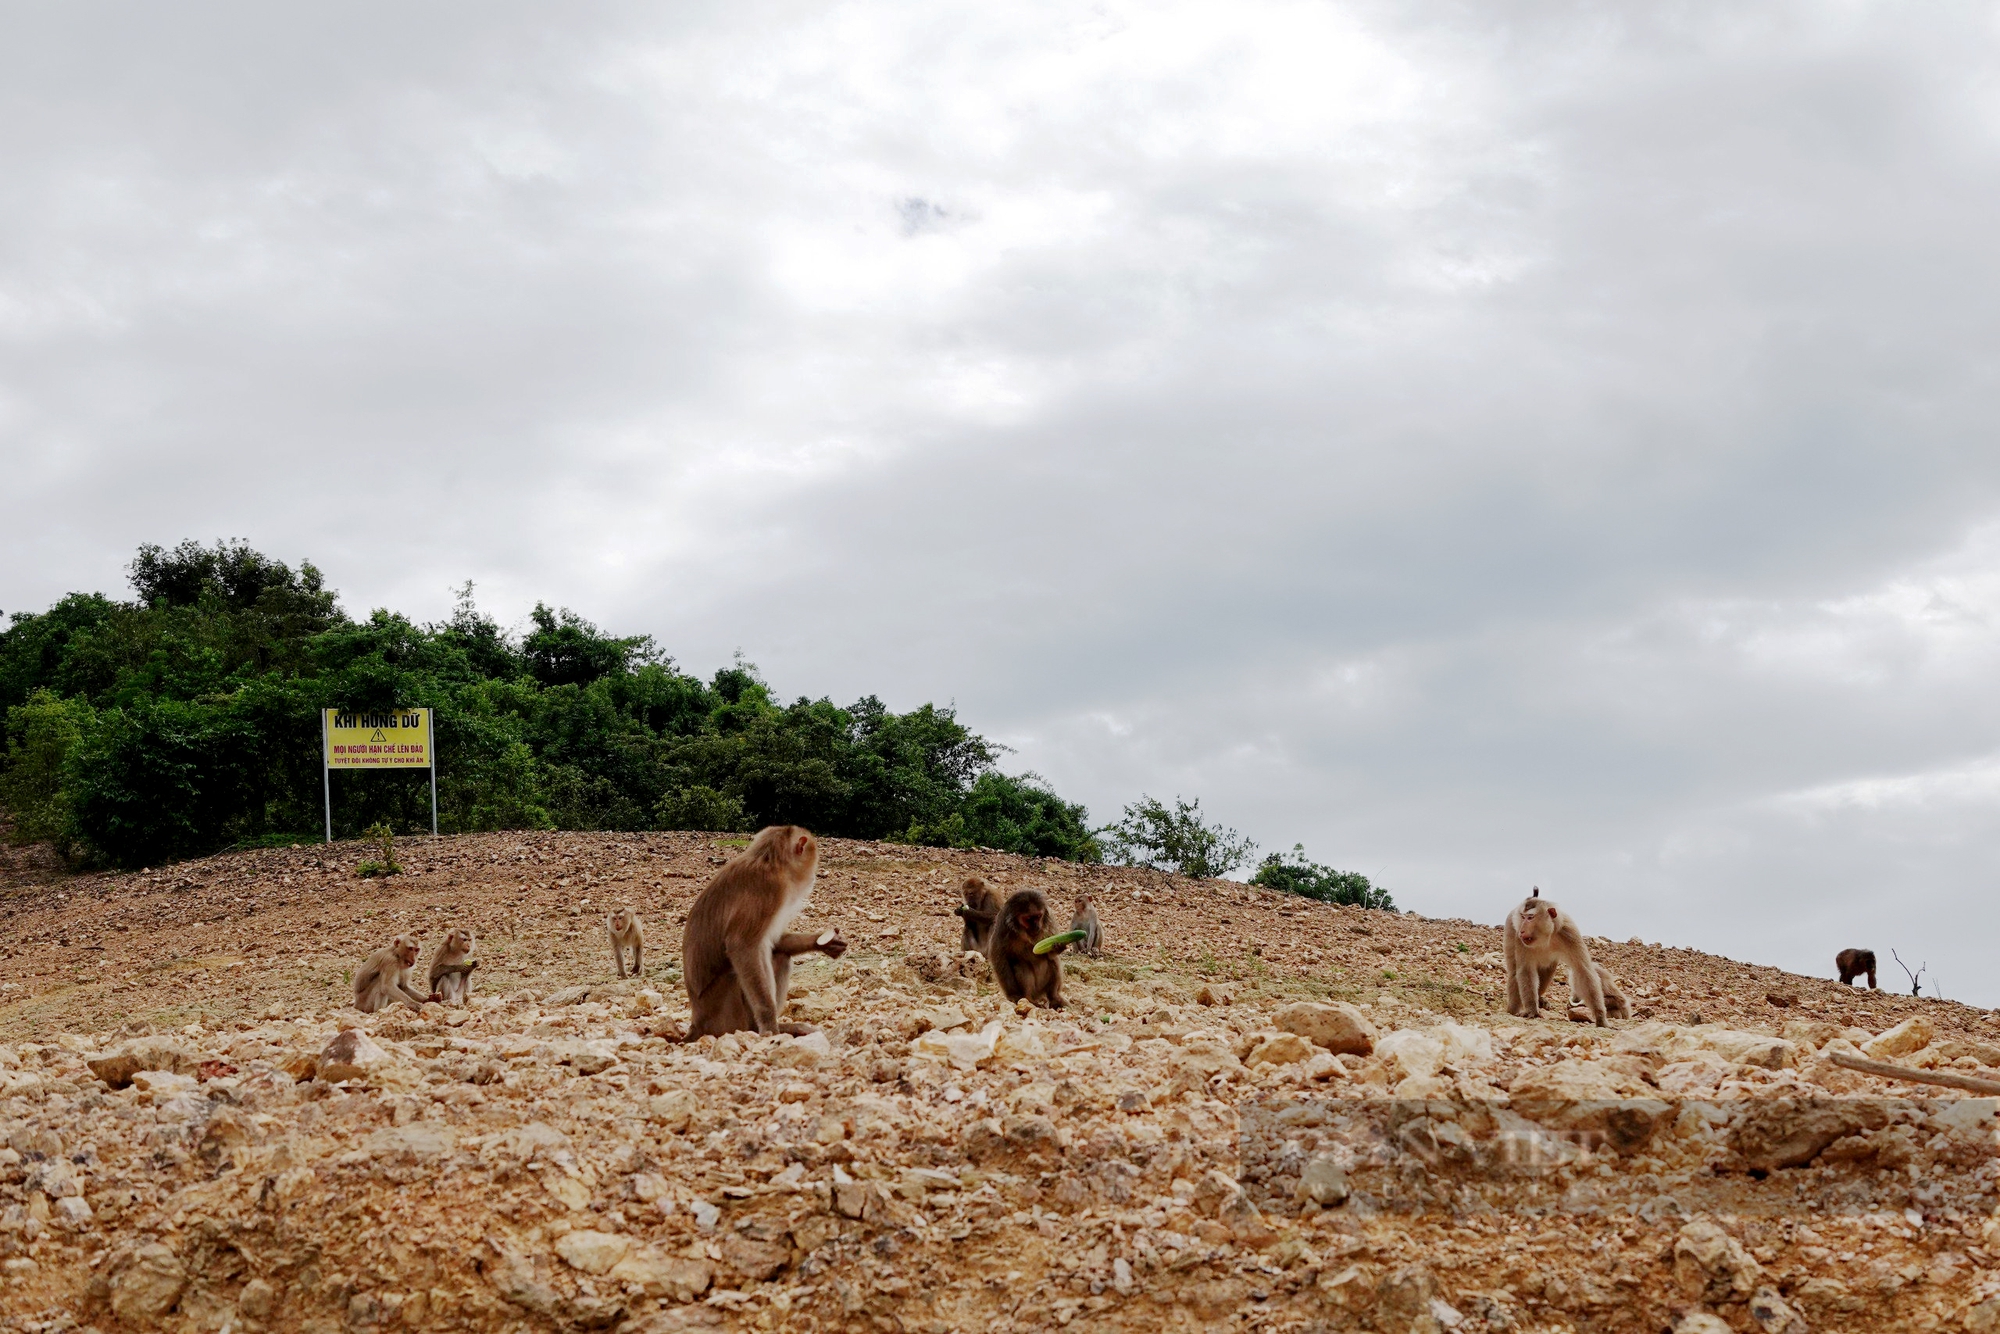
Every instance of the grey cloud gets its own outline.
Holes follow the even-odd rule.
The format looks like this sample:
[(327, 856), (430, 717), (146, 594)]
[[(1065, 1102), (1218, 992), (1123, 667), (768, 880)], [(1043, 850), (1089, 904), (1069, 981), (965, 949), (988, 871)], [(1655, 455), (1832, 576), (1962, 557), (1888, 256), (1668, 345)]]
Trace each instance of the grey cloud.
[[(1965, 941), (1985, 934), (1995, 792), (1959, 776), (2000, 755), (1991, 679), (2000, 453), (1989, 445), (1996, 332), (1994, 28), (1978, 8), (1367, 6), (1214, 10), (847, 7), (352, 9), (320, 18), (254, 8), (24, 10), (0, 59), (0, 426), (16, 520), (0, 531), (0, 607), (38, 607), (74, 586), (111, 587), (136, 542), (228, 533), (324, 565), (354, 611), (385, 602), (434, 616), (463, 577), (506, 619), (542, 596), (660, 639), (696, 669), (744, 648), (783, 690), (948, 699), (1102, 817), (1142, 791), (1187, 793), (1252, 836), (1383, 876), (1407, 905), (1488, 919), (1527, 882), (1564, 894), (1592, 924), (1820, 970), (1840, 945), (1908, 943), (1969, 998), (1993, 1001)], [(431, 497), (421, 523), (379, 523), (347, 498), (374, 477)]]

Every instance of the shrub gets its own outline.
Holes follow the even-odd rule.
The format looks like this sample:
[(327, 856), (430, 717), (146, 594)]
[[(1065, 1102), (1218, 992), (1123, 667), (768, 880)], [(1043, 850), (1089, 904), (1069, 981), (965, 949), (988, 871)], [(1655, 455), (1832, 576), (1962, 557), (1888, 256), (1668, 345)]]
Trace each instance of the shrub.
[(1302, 845), (1296, 845), (1290, 854), (1271, 853), (1264, 858), (1249, 883), (1324, 902), (1394, 911), (1394, 901), (1386, 890), (1372, 885), (1367, 877), (1359, 873), (1338, 871), (1306, 859)]
[(655, 811), (656, 828), (710, 832), (746, 832), (750, 825), (741, 798), (703, 785), (675, 789), (662, 799)]
[(1177, 796), (1172, 807), (1147, 795), (1124, 809), (1123, 818), (1104, 832), (1113, 855), (1125, 864), (1164, 870), (1195, 878), (1219, 878), (1247, 863), (1256, 846), (1254, 842), (1219, 824), (1211, 825), (1203, 821), (1198, 800), (1189, 803)]

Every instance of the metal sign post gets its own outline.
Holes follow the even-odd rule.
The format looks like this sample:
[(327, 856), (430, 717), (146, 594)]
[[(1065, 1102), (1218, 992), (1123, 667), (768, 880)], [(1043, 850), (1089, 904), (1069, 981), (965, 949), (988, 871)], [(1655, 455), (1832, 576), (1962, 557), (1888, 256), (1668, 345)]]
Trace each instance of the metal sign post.
[(427, 768), (430, 772), (432, 835), (438, 835), (433, 711), (427, 707), (372, 711), (323, 709), (323, 754), (325, 774), (326, 841), (332, 843), (330, 775), (333, 768)]

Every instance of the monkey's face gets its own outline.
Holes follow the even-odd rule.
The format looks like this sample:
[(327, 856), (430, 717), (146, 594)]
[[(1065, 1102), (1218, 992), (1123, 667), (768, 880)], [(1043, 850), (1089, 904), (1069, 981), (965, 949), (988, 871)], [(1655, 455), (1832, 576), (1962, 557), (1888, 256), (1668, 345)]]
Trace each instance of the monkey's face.
[(1046, 918), (1043, 906), (1038, 903), (1029, 903), (1022, 906), (1015, 919), (1018, 931), (1023, 935), (1036, 940), (1041, 939), (1045, 933)]
[(610, 913), (610, 925), (613, 931), (620, 934), (629, 931), (631, 924), (631, 915), (629, 910), (621, 908)]
[(1518, 933), (1523, 944), (1532, 946), (1555, 931), (1558, 924), (1557, 914), (1553, 906), (1537, 898), (1530, 898), (1523, 901), (1520, 910)]
[(396, 937), (392, 944), (395, 952), (395, 956), (403, 967), (414, 967), (420, 951), (419, 942), (412, 936), (404, 935)]
[(1076, 912), (1080, 913), (1091, 910), (1092, 902), (1089, 896), (1085, 895), (1077, 895), (1075, 902), (1075, 908)]
[(465, 928), (454, 928), (445, 939), (443, 947), (447, 953), (466, 954), (471, 952), (474, 942), (473, 932)]

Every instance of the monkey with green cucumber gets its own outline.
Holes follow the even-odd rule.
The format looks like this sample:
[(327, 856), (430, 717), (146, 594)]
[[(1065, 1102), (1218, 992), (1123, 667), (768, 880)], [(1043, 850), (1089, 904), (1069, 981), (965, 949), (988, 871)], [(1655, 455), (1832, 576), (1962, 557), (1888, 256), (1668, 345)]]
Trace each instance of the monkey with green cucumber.
[(1045, 896), (1034, 888), (1014, 891), (1003, 903), (987, 942), (987, 958), (1004, 997), (1010, 1001), (1028, 1000), (1034, 1004), (1053, 1009), (1065, 1008), (1061, 992), (1062, 970), (1058, 955), (1067, 947), (1069, 932), (1060, 937), (1049, 937), (1050, 914)]

